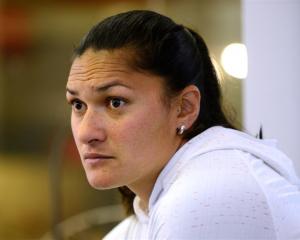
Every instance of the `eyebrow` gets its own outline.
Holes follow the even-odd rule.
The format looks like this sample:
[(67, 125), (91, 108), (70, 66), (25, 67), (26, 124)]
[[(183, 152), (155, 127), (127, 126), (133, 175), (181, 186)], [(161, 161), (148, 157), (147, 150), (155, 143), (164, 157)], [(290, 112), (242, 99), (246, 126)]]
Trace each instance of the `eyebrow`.
[[(101, 86), (96, 87), (95, 91), (98, 92), (102, 92), (106, 91), (110, 88), (120, 86), (130, 89), (132, 89), (132, 88), (122, 83), (117, 80), (110, 82), (105, 84)], [(80, 94), (76, 91), (74, 90), (69, 89), (71, 88), (66, 87), (66, 91), (72, 95), (78, 95)]]

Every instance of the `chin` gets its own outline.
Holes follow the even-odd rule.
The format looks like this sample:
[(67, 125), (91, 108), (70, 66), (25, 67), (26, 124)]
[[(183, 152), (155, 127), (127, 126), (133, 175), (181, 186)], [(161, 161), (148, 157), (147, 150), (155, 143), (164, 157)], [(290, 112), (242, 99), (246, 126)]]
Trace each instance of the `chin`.
[(94, 188), (100, 190), (110, 189), (119, 187), (110, 177), (106, 177), (92, 174), (87, 174), (87, 179), (90, 185)]

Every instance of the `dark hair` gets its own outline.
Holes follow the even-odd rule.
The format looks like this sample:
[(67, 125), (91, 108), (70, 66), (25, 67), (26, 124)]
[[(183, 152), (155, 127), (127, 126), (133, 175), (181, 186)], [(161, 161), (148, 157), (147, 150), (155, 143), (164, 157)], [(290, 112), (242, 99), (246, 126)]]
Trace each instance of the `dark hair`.
[[(209, 128), (213, 126), (222, 126), (230, 128), (234, 128), (232, 124), (227, 120), (221, 106), (221, 93), (218, 80), (206, 45), (203, 39), (194, 31), (182, 25), (179, 25), (167, 17), (152, 11), (140, 10), (135, 10), (108, 17), (93, 27), (83, 39), (78, 48), (75, 49), (75, 57), (80, 56), (88, 49), (92, 49), (96, 51), (102, 50), (127, 49), (132, 50), (131, 66), (136, 69), (149, 72), (165, 78), (166, 92), (169, 98), (175, 95), (189, 85), (193, 85), (197, 86), (201, 94), (200, 113), (197, 119), (189, 130), (185, 133), (184, 138), (189, 139)], [(132, 213), (132, 202), (135, 195), (126, 187), (121, 187), (120, 190), (123, 196), (123, 200), (127, 208), (127, 213)]]

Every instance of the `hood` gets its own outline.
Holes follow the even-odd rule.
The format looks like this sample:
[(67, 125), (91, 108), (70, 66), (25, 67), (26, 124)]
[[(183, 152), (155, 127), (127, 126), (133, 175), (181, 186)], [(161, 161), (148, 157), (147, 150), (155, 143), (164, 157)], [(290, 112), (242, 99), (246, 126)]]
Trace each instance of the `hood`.
[(263, 140), (255, 138), (243, 132), (231, 129), (220, 127), (212, 127), (201, 134), (190, 140), (189, 143), (193, 149), (193, 154), (197, 155), (217, 150), (225, 150), (234, 149), (243, 151), (251, 154), (260, 159), (276, 171), (285, 178), (291, 183), (296, 185), (300, 185), (300, 181), (296, 173), (294, 168), (293, 163), (283, 152), (279, 150), (276, 146), (277, 141), (273, 139), (269, 139)]
[(209, 152), (219, 150), (240, 150), (251, 154), (260, 159), (272, 168), (292, 184), (300, 187), (300, 181), (296, 173), (292, 162), (283, 152), (276, 148), (276, 140), (263, 140), (255, 138), (243, 132), (218, 126), (208, 129), (190, 140), (181, 147), (170, 160), (158, 177), (150, 197), (149, 204), (149, 209), (153, 206), (164, 188), (167, 188), (168, 183), (172, 182), (174, 177), (176, 179), (176, 169), (181, 169), (188, 161), (190, 159)]

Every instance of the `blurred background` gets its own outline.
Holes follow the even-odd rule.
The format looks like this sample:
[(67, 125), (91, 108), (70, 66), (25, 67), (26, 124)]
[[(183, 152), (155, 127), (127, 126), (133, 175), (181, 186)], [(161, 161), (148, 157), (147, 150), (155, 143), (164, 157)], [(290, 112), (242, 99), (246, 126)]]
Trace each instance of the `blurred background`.
[[(292, 157), (297, 158), (298, 170), (300, 161), (299, 142), (293, 137), (300, 133), (298, 125), (300, 121), (299, 116), (299, 70), (293, 67), (284, 81), (293, 81), (290, 89), (284, 89), (284, 96), (279, 111), (274, 101), (268, 103), (272, 105), (262, 104), (266, 97), (270, 100), (272, 94), (278, 98), (277, 92), (270, 91), (274, 86), (269, 81), (265, 88), (261, 85), (263, 72), (256, 68), (261, 57), (254, 54), (262, 52), (264, 57), (274, 50), (263, 52), (262, 45), (257, 43), (264, 36), (269, 37), (268, 32), (262, 29), (258, 37), (256, 33), (261, 25), (265, 28), (275, 32), (280, 30), (270, 28), (264, 20), (265, 12), (270, 10), (270, 5), (260, 5), (265, 1), (237, 0), (109, 0), (43, 0), (0, 0), (0, 240), (59, 239), (99, 239), (124, 216), (120, 203), (120, 198), (117, 190), (98, 191), (91, 188), (87, 182), (71, 136), (69, 121), (70, 110), (65, 100), (65, 86), (71, 62), (72, 51), (90, 27), (107, 16), (132, 9), (151, 9), (167, 15), (175, 20), (198, 31), (206, 41), (221, 79), (221, 84), (225, 101), (224, 105), (230, 113), (236, 124), (243, 125), (249, 133), (256, 136), (262, 124), (266, 136), (278, 138), (284, 142), (282, 147)], [(299, 0), (285, 0), (290, 4), (286, 5), (293, 13), (293, 25), (288, 33), (299, 38), (299, 30), (294, 31), (294, 25), (299, 26)], [(299, 64), (299, 46), (291, 52), (293, 59), (292, 64)], [(277, 10), (282, 8), (283, 1), (274, 1)], [(287, 131), (289, 119), (293, 119), (293, 130)], [(275, 71), (263, 62), (268, 74)], [(249, 53), (248, 59), (246, 48), (241, 42), (245, 42)], [(282, 80), (277, 88), (282, 90)], [(284, 127), (284, 131), (278, 132), (279, 127)], [(281, 112), (289, 108), (291, 112)], [(292, 16), (287, 12), (285, 18)], [(255, 28), (251, 25), (254, 19)], [(267, 40), (264, 46), (269, 46)]]

